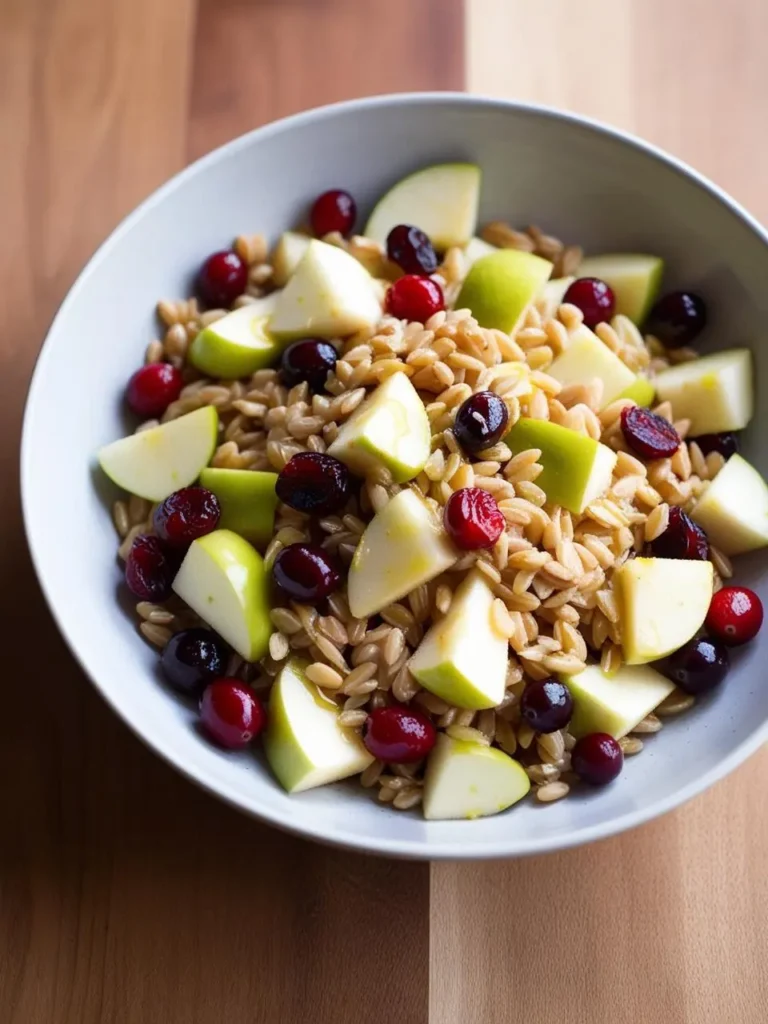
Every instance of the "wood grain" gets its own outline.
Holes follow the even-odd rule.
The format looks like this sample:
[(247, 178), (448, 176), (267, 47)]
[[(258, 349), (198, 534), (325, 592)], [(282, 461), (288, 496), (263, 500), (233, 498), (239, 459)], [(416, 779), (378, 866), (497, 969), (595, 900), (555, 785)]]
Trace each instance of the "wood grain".
[[(432, 868), (430, 1018), (445, 1024), (497, 1024), (514, 1020), (571, 1024), (633, 1024), (637, 1022), (762, 1024), (768, 1017), (768, 970), (763, 959), (768, 937), (768, 885), (764, 871), (768, 834), (762, 795), (768, 775), (768, 751), (763, 751), (728, 779), (681, 810), (629, 834), (579, 850), (524, 861), (478, 865), (440, 865)], [(768, 7), (759, 0), (742, 0), (725, 8), (715, 0), (669, 4), (659, 0), (587, 0), (576, 5), (566, 0), (472, 0), (469, 9), (469, 87), (476, 91), (557, 105), (594, 116), (641, 134), (685, 158), (730, 190), (760, 217), (768, 219), (764, 181), (768, 158), (768, 137), (755, 126), (763, 123), (768, 90), (768, 70), (757, 43), (768, 32)]]

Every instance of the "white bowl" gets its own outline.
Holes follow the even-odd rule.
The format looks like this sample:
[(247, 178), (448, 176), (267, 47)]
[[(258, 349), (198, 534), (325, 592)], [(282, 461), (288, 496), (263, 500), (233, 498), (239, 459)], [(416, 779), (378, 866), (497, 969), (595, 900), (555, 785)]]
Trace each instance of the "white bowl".
[[(201, 259), (242, 232), (264, 231), (271, 237), (299, 221), (311, 197), (331, 186), (349, 188), (363, 212), (400, 175), (431, 162), (467, 158), (484, 170), (481, 221), (502, 217), (516, 224), (534, 223), (591, 251), (620, 249), (660, 253), (668, 261), (664, 287), (688, 285), (705, 295), (712, 319), (704, 342), (715, 348), (764, 342), (768, 313), (768, 236), (730, 197), (682, 163), (635, 139), (578, 117), (541, 108), (447, 93), (384, 97), (342, 104), (292, 117), (233, 141), (182, 172), (142, 204), (107, 240), (79, 277), (53, 323), (35, 373), (26, 410), (22, 454), (23, 506), (32, 556), (50, 607), (71, 649), (106, 700), (151, 747), (196, 782), (241, 809), (276, 825), (316, 839), (389, 855), (429, 858), (485, 858), (549, 851), (604, 837), (653, 818), (701, 791), (742, 762), (768, 735), (768, 688), (763, 684), (768, 634), (735, 656), (735, 665), (721, 690), (649, 742), (643, 755), (628, 762), (620, 780), (606, 790), (580, 794), (547, 808), (529, 802), (482, 821), (425, 823), (417, 813), (400, 813), (380, 806), (354, 784), (342, 784), (289, 798), (252, 754), (223, 754), (199, 738), (192, 711), (159, 684), (156, 654), (140, 639), (120, 589), (109, 503), (114, 494), (93, 463), (98, 446), (127, 432), (121, 412), (122, 390), (155, 332), (154, 305), (159, 297), (184, 296)], [(736, 561), (739, 581), (754, 587), (768, 600), (765, 553)], [(746, 455), (768, 472), (765, 419), (749, 430)], [(768, 387), (768, 353), (759, 352), (760, 394)]]

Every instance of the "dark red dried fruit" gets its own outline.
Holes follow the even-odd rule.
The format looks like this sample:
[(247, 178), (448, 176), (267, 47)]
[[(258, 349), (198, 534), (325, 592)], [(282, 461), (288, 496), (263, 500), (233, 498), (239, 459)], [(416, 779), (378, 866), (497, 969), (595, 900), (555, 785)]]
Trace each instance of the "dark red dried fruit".
[(563, 728), (569, 723), (573, 713), (574, 703), (569, 689), (565, 684), (553, 678), (530, 681), (526, 686), (521, 696), (520, 707), (522, 716), (535, 731), (541, 733), (550, 733)]
[(329, 455), (312, 452), (302, 452), (294, 455), (279, 474), (276, 484), (276, 494), (282, 502), (303, 513), (319, 515), (327, 515), (341, 509), (349, 498), (350, 478), (348, 468), (337, 459)]
[(442, 287), (430, 278), (416, 275), (405, 275), (391, 285), (386, 296), (386, 310), (390, 315), (403, 320), (424, 323), (433, 315), (446, 307)]
[(578, 279), (571, 284), (564, 295), (563, 302), (574, 305), (582, 311), (585, 325), (590, 328), (594, 328), (599, 323), (607, 321), (612, 317), (615, 309), (615, 299), (613, 291), (607, 283), (599, 279), (586, 277)]
[(306, 381), (312, 392), (319, 393), (324, 390), (328, 375), (335, 367), (337, 359), (337, 351), (331, 343), (322, 339), (306, 338), (289, 345), (284, 351), (281, 358), (281, 374), (284, 382), (289, 388)]
[(687, 693), (694, 695), (705, 693), (715, 688), (724, 680), (730, 665), (728, 649), (719, 639), (700, 637), (691, 640), (667, 659), (664, 669), (665, 674)]
[(167, 362), (147, 364), (134, 373), (129, 382), (126, 394), (127, 403), (133, 411), (143, 417), (152, 418), (161, 416), (169, 405), (179, 397), (183, 384), (181, 371)]
[(690, 344), (703, 330), (707, 321), (706, 307), (702, 298), (693, 292), (675, 291), (665, 295), (653, 307), (645, 325), (645, 330), (659, 339), (667, 348), (674, 349)]
[(178, 567), (178, 562), (158, 537), (151, 535), (139, 535), (134, 540), (127, 557), (125, 567), (125, 580), (130, 591), (141, 600), (157, 603), (165, 600), (171, 595), (171, 586)]
[(402, 224), (393, 228), (388, 235), (386, 245), (388, 257), (400, 267), (406, 274), (429, 275), (435, 272), (438, 266), (438, 259), (429, 237), (417, 227)]
[(737, 646), (751, 641), (761, 629), (764, 613), (760, 597), (751, 589), (738, 586), (727, 586), (718, 591), (712, 599), (706, 620), (706, 627), (711, 634), (728, 646)]
[(668, 524), (664, 532), (652, 541), (650, 545), (652, 555), (659, 558), (705, 560), (709, 559), (709, 544), (704, 530), (697, 524), (677, 505), (669, 508)]
[(722, 432), (724, 433), (702, 435), (690, 439), (696, 443), (705, 456), (714, 451), (720, 453), (726, 460), (739, 451), (738, 435), (733, 432)]
[(341, 582), (341, 573), (335, 560), (319, 545), (300, 543), (294, 543), (280, 550), (275, 558), (272, 571), (274, 580), (283, 592), (292, 599), (300, 602), (313, 604), (328, 596), (337, 589)]
[(444, 511), (444, 521), (445, 529), (456, 545), (464, 550), (472, 550), (491, 547), (498, 539), (505, 527), (505, 519), (496, 502), (490, 493), (480, 488), (471, 487), (456, 490), (447, 501)]
[(229, 749), (238, 749), (247, 746), (262, 730), (267, 719), (263, 705), (252, 689), (236, 678), (222, 678), (214, 681), (208, 685), (203, 694), (200, 705), (200, 718), (202, 726), (212, 739), (222, 746)]
[(618, 742), (610, 734), (594, 733), (585, 736), (577, 742), (572, 752), (572, 768), (581, 780), (593, 786), (603, 786), (614, 780), (621, 772), (623, 765), (623, 752)]
[(356, 205), (352, 196), (344, 190), (334, 189), (325, 192), (318, 196), (311, 209), (310, 218), (312, 229), (316, 236), (321, 237), (333, 232), (338, 232), (347, 237), (351, 233), (356, 217)]
[(215, 253), (206, 260), (198, 274), (197, 285), (198, 294), (205, 305), (212, 308), (230, 307), (238, 297), (245, 292), (248, 281), (248, 267), (241, 257), (234, 252), (227, 250)]
[(476, 454), (500, 440), (507, 428), (509, 416), (506, 405), (501, 397), (490, 391), (480, 391), (469, 398), (459, 407), (454, 424), (454, 433), (459, 443), (467, 453)]
[(436, 739), (436, 729), (427, 716), (421, 712), (404, 706), (392, 706), (377, 709), (371, 712), (365, 724), (363, 737), (366, 748), (378, 759), (387, 763), (412, 763), (422, 760), (433, 749)]
[(156, 508), (153, 519), (155, 531), (160, 538), (175, 547), (184, 547), (217, 528), (221, 514), (221, 508), (216, 495), (206, 488), (197, 486), (185, 488), (173, 493)]
[(648, 409), (638, 406), (623, 408), (621, 416), (621, 425), (625, 440), (633, 451), (648, 459), (655, 459), (673, 456), (682, 441), (673, 425)]
[(203, 628), (191, 628), (175, 634), (164, 648), (161, 657), (161, 667), (169, 683), (178, 691), (188, 695), (199, 696), (205, 686), (215, 678), (222, 675), (227, 655), (227, 649), (222, 640), (213, 631)]

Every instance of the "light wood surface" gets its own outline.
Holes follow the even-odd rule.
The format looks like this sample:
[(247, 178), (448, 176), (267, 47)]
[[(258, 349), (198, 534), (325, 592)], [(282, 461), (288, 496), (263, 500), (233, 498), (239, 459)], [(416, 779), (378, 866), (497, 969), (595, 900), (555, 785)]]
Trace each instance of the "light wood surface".
[[(765, 870), (768, 834), (763, 795), (768, 777), (768, 751), (763, 751), (729, 778), (681, 810), (629, 834), (579, 850), (520, 862), (432, 867), (430, 1019), (446, 1024), (500, 1024), (513, 1021), (609, 1024), (760, 1024), (768, 1019), (768, 883)], [(764, 131), (768, 67), (760, 52), (768, 31), (768, 6), (761, 0), (742, 0), (726, 5), (716, 0), (579, 0), (472, 0), (469, 9), (469, 88), (475, 91), (566, 107), (641, 134), (696, 166), (730, 191), (764, 221), (768, 219), (768, 134)]]

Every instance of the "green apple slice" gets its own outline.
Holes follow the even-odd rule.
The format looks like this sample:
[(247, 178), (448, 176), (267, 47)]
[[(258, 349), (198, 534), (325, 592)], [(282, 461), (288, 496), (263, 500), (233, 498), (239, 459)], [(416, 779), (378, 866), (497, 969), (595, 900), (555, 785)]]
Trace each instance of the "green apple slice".
[(430, 166), (408, 176), (397, 183), (379, 200), (368, 221), (364, 235), (384, 245), (391, 229), (400, 224), (415, 225), (428, 235), (436, 249), (444, 250), (452, 246), (464, 246), (475, 233), (482, 172), (478, 166), (466, 163), (455, 163)]
[(490, 255), (498, 251), (498, 248), (485, 241), (481, 238), (474, 236), (469, 241), (464, 248), (465, 265), (468, 270), (476, 261), (484, 256)]
[(658, 400), (671, 402), (674, 419), (691, 419), (688, 437), (704, 434), (741, 430), (750, 422), (753, 414), (753, 374), (751, 351), (743, 348), (725, 351), (677, 365), (658, 374), (655, 383)]
[(663, 260), (659, 257), (645, 254), (621, 254), (606, 254), (585, 258), (580, 265), (578, 273), (580, 278), (589, 277), (599, 278), (607, 283), (614, 293), (616, 302), (615, 313), (625, 315), (638, 325), (645, 319), (659, 292), (664, 266)]
[(595, 378), (599, 378), (603, 384), (602, 410), (636, 382), (636, 374), (587, 327), (582, 324), (571, 333), (568, 346), (562, 354), (557, 357), (547, 369), (547, 373), (564, 385), (577, 384), (587, 384)]
[(768, 546), (768, 485), (758, 471), (740, 455), (733, 454), (691, 511), (692, 518), (704, 528), (711, 542), (728, 556), (733, 556)]
[(619, 739), (631, 731), (675, 689), (674, 684), (648, 665), (623, 665), (610, 677), (597, 665), (588, 665), (585, 670), (577, 675), (560, 677), (570, 690), (574, 703), (574, 712), (569, 727), (570, 732), (577, 738), (596, 732), (603, 732)]
[(192, 542), (173, 583), (173, 590), (246, 661), (255, 662), (266, 653), (272, 628), (270, 619), (269, 576), (260, 555), (246, 540), (230, 530), (218, 529)]
[(293, 274), (307, 250), (312, 239), (306, 235), (291, 231), (287, 231), (282, 234), (272, 254), (271, 259), (273, 270), (273, 280), (276, 286), (283, 288)]
[(356, 732), (339, 724), (340, 707), (326, 698), (305, 676), (306, 663), (292, 657), (282, 668), (270, 693), (268, 723), (263, 739), (264, 750), (269, 764), (281, 785), (291, 794), (334, 782), (362, 772), (373, 760)]
[(614, 581), (622, 612), (622, 631), (625, 660), (628, 665), (637, 665), (662, 658), (683, 646), (704, 623), (713, 592), (713, 567), (711, 561), (704, 561), (652, 558), (633, 558), (615, 570)]
[(328, 449), (328, 453), (343, 462), (355, 473), (364, 476), (381, 466), (389, 470), (395, 482), (400, 483), (413, 479), (420, 473), (429, 458), (431, 447), (430, 423), (423, 403), (408, 377), (402, 373), (396, 373), (379, 385), (341, 428), (337, 437)]
[(616, 397), (619, 399), (629, 399), (635, 402), (639, 406), (648, 407), (654, 403), (656, 393), (653, 382), (646, 377), (638, 374), (632, 384)]
[(270, 365), (275, 361), (283, 346), (268, 330), (269, 319), (277, 304), (279, 293), (274, 294), (239, 308), (204, 328), (196, 335), (189, 350), (189, 361), (205, 375), (231, 380), (248, 376), (257, 370)]
[(530, 791), (530, 781), (522, 765), (501, 751), (479, 743), (454, 739), (445, 734), (439, 734), (435, 747), (429, 757), (424, 781), (423, 812), (427, 820), (474, 819), (499, 813), (522, 799)]
[(456, 561), (458, 554), (428, 505), (414, 490), (406, 489), (395, 495), (369, 523), (356, 549), (348, 574), (348, 598), (352, 615), (358, 618), (367, 618), (445, 571)]
[(218, 499), (221, 507), (220, 527), (235, 532), (257, 547), (265, 547), (272, 538), (276, 508), (278, 500), (275, 491), (277, 474), (272, 472), (219, 468), (206, 468), (201, 472), (199, 483), (214, 493)]
[(177, 490), (193, 483), (210, 460), (215, 450), (218, 436), (218, 415), (214, 406), (206, 406), (169, 422), (120, 439), (102, 448), (98, 454), (99, 463), (106, 474), (119, 486), (129, 492), (154, 502), (161, 501)]
[(544, 318), (551, 318), (555, 316), (559, 307), (563, 302), (565, 294), (572, 283), (577, 279), (572, 276), (549, 280), (545, 283), (538, 297), (538, 305)]
[(610, 486), (617, 456), (611, 449), (581, 433), (548, 421), (522, 417), (507, 434), (505, 441), (515, 454), (531, 449), (541, 449), (540, 463), (544, 469), (535, 482), (545, 491), (548, 501), (579, 514), (594, 500), (606, 492)]
[(375, 295), (372, 277), (359, 262), (342, 249), (317, 240), (312, 240), (289, 281), (280, 294), (269, 325), (270, 331), (277, 338), (287, 340), (309, 336), (328, 338), (342, 337), (363, 329), (372, 329), (381, 317), (381, 306)]
[(475, 709), (493, 708), (500, 703), (504, 695), (508, 658), (508, 641), (494, 630), (491, 619), (491, 610), (495, 597), (482, 574), (473, 570), (457, 589), (446, 616), (433, 625), (421, 642), (409, 663), (410, 672), (426, 689), (457, 707)]
[(509, 334), (515, 329), (529, 305), (534, 300), (549, 277), (552, 269), (552, 263), (530, 253), (510, 249), (506, 249), (478, 259), (469, 270), (455, 304), (456, 309), (469, 308), (481, 327), (497, 329)]

